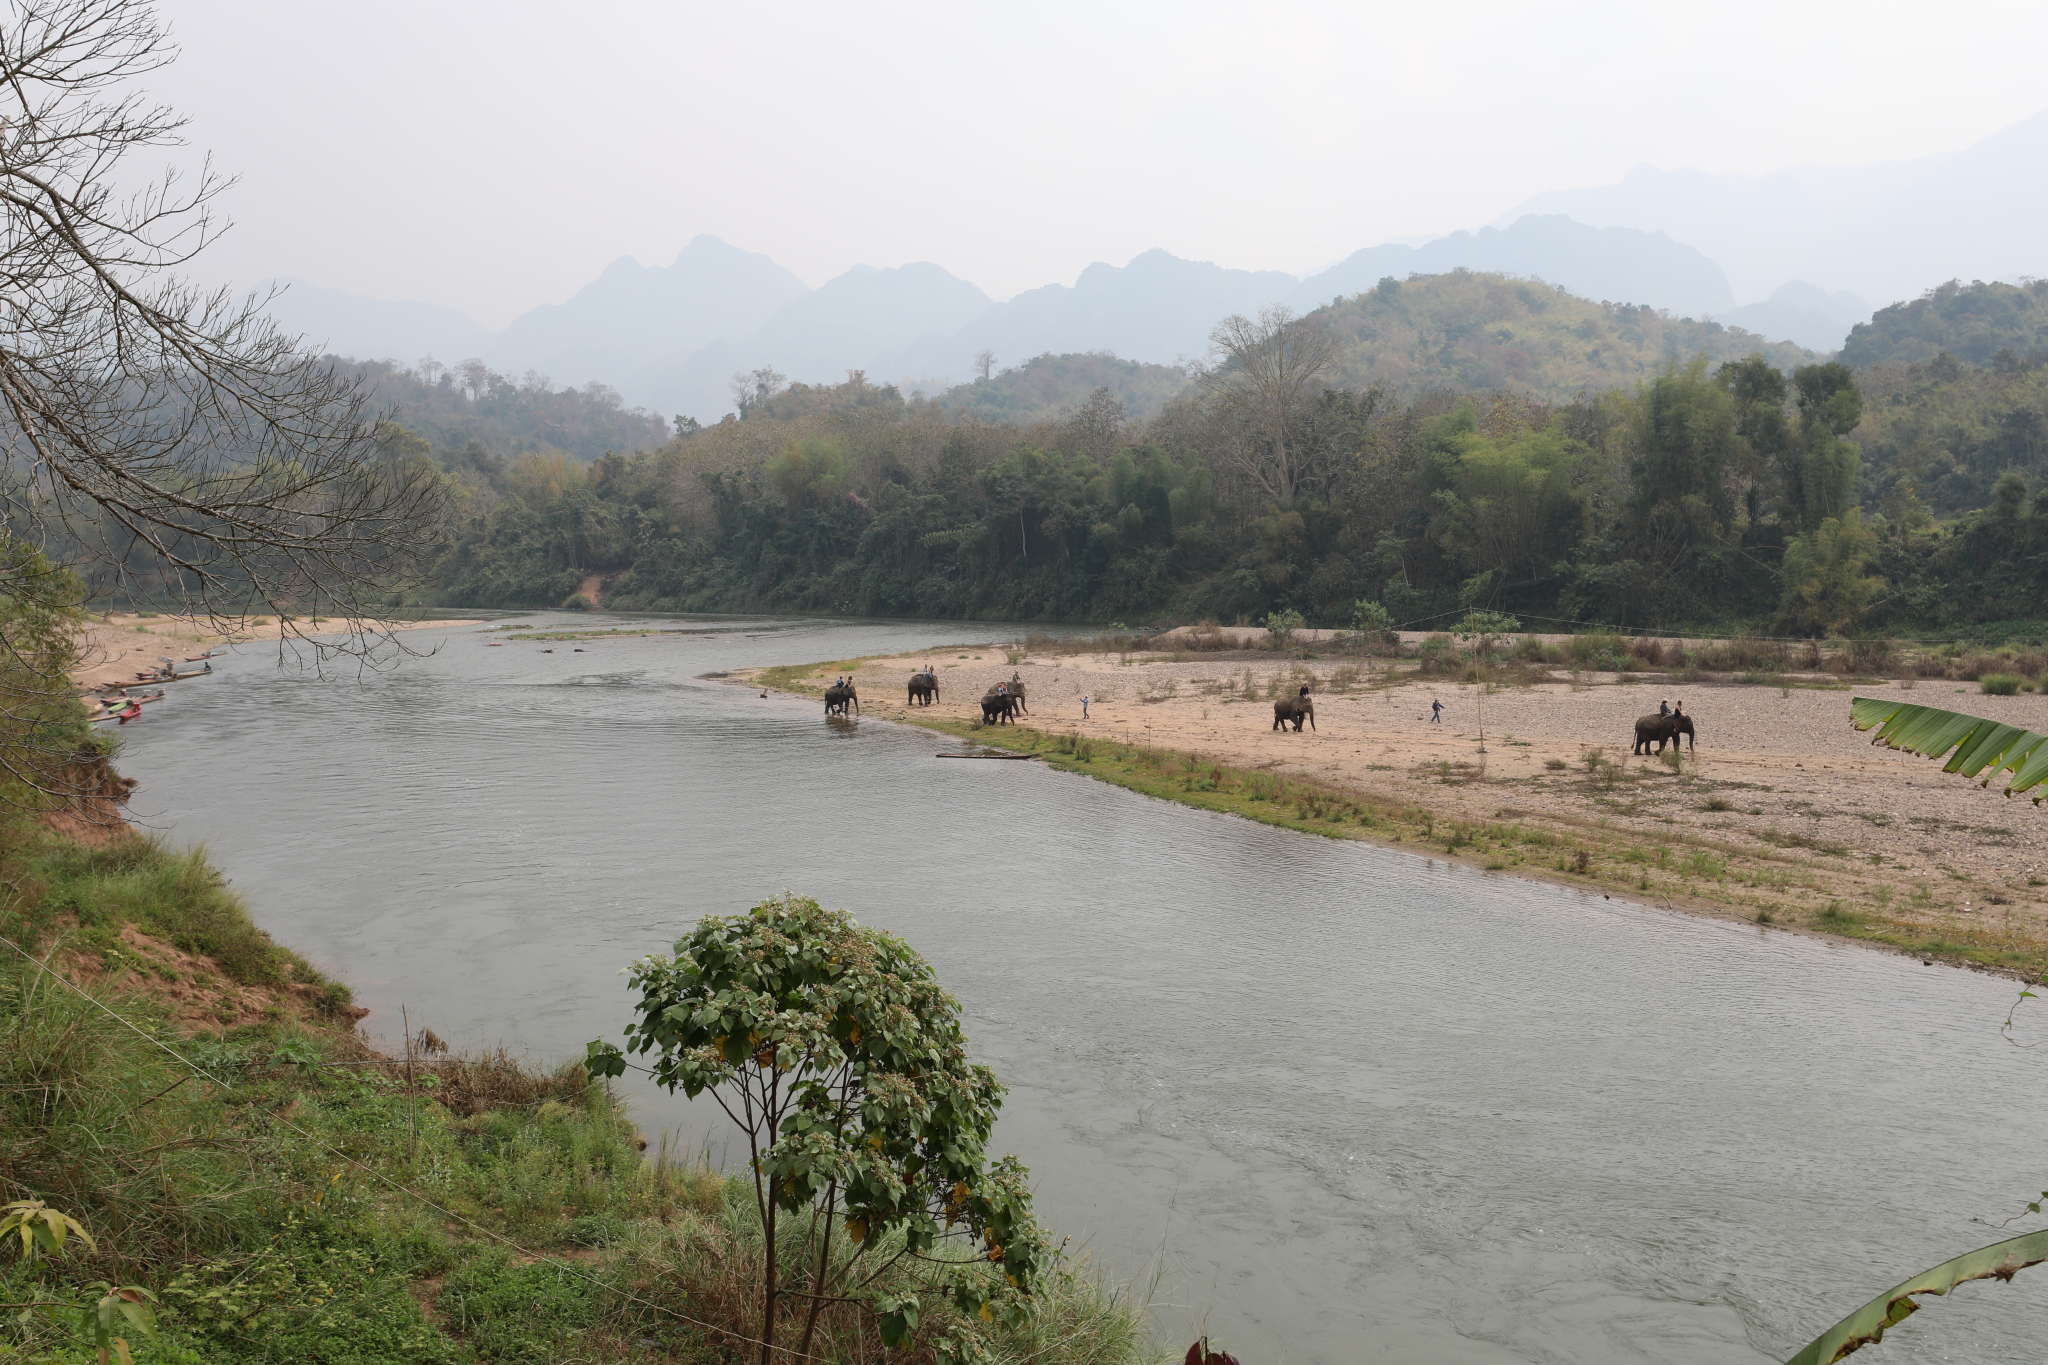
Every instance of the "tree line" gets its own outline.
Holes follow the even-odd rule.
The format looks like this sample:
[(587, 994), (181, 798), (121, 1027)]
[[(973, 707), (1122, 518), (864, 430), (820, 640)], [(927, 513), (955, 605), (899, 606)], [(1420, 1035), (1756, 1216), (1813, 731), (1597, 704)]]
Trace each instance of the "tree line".
[(1147, 420), (1134, 420), (1105, 387), (1055, 421), (997, 426), (852, 374), (843, 385), (789, 385), (771, 371), (755, 375), (744, 416), (682, 434), (654, 452), (607, 455), (587, 465), (555, 454), (441, 460), (459, 506), (431, 594), (441, 604), (508, 607), (563, 604), (591, 574), (605, 575), (604, 605), (641, 610), (784, 610), (941, 618), (1070, 621), (1249, 620), (1293, 610), (1315, 625), (1349, 625), (1365, 604), (1417, 624), (1476, 609), (1632, 628), (1758, 629), (1809, 635), (1935, 629), (2032, 615), (2040, 580), (2027, 555), (2048, 529), (2048, 502), (2010, 471), (1982, 508), (1936, 528), (1918, 496), (1873, 495), (1857, 433), (1868, 407), (1859, 374), (1836, 361), (1782, 368), (1767, 357), (1673, 360), (1638, 386), (1547, 402), (1524, 393), (1436, 388), (1405, 398), (1383, 384), (1347, 388), (1328, 379), (1342, 353), (1324, 319), (1274, 311), (1224, 322), (1196, 382)]

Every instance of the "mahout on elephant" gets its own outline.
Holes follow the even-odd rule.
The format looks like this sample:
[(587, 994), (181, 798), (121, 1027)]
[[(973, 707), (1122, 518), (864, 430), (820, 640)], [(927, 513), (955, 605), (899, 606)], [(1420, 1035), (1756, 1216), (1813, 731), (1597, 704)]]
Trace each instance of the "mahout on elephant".
[(907, 704), (917, 704), (930, 705), (938, 699), (939, 691), (935, 676), (928, 672), (920, 671), (911, 675), (908, 684), (908, 695)]
[(1291, 720), (1294, 732), (1300, 733), (1305, 719), (1311, 729), (1315, 728), (1313, 701), (1309, 696), (1304, 695), (1277, 699), (1274, 703), (1273, 730), (1281, 730)]
[(1016, 707), (1017, 698), (1006, 691), (999, 691), (992, 689), (981, 698), (984, 724), (1011, 723)]
[(1668, 716), (1653, 714), (1641, 716), (1635, 721), (1635, 741), (1632, 754), (1648, 754), (1651, 742), (1656, 742), (1656, 753), (1661, 755), (1667, 742), (1678, 748), (1681, 736), (1685, 737), (1688, 747), (1696, 751), (1696, 735), (1692, 718), (1681, 711)]
[(826, 715), (847, 715), (850, 709), (853, 713), (858, 713), (860, 709), (856, 686), (849, 681), (842, 684), (837, 684), (827, 689), (824, 695)]

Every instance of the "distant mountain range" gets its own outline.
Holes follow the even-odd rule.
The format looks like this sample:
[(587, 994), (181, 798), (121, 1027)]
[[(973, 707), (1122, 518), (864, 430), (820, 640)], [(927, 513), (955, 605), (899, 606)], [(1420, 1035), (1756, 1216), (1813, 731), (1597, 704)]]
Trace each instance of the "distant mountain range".
[[(1950, 278), (2017, 281), (2023, 276), (2048, 275), (2048, 247), (2041, 230), (2048, 219), (2048, 110), (1952, 153), (1852, 167), (1798, 166), (1765, 175), (1716, 174), (1640, 167), (1613, 185), (1542, 193), (1501, 215), (1496, 225), (1519, 222), (1526, 214), (1561, 214), (1594, 226), (1663, 230), (1703, 251), (1727, 271), (1738, 296), (1756, 299), (1788, 281), (1814, 281), (1825, 291), (1844, 291), (1855, 297), (1857, 311), (1915, 297)], [(1840, 346), (1843, 333), (1837, 328), (1829, 347)]]
[(1799, 167), (1759, 177), (1639, 168), (1614, 185), (1542, 194), (1476, 232), (1458, 232), (1423, 244), (1371, 246), (1309, 276), (1233, 269), (1149, 250), (1123, 265), (1091, 264), (1071, 285), (1051, 284), (999, 302), (934, 263), (854, 268), (814, 290), (768, 257), (699, 235), (666, 267), (621, 258), (567, 302), (535, 308), (498, 333), (435, 304), (382, 302), (294, 281), (273, 310), (283, 323), (331, 352), (364, 360), (481, 359), (501, 372), (539, 371), (558, 383), (603, 382), (657, 413), (711, 420), (732, 408), (731, 377), (766, 366), (804, 383), (840, 382), (850, 370), (935, 393), (975, 376), (977, 354), (992, 351), (999, 367), (1017, 367), (1035, 356), (1108, 352), (1127, 360), (1172, 367), (1205, 355), (1209, 331), (1222, 316), (1283, 302), (1303, 311), (1371, 289), (1381, 280), (1467, 269), (1539, 278), (1585, 299), (1650, 306), (1682, 319), (1711, 320), (1814, 351), (1835, 351), (1875, 305), (1913, 297), (1953, 276), (2012, 279), (2048, 269), (2048, 247), (2038, 230), (2048, 195), (2048, 112), (1955, 153), (1863, 167)]
[[(1369, 247), (1304, 280), (1282, 272), (1238, 270), (1149, 250), (1122, 266), (1092, 264), (1070, 285), (1052, 284), (999, 302), (935, 264), (855, 268), (813, 290), (768, 258), (705, 235), (695, 239), (667, 266), (645, 266), (623, 257), (567, 302), (535, 309), (494, 333), (451, 310), (421, 303), (387, 304), (294, 281), (274, 309), (281, 322), (338, 355), (412, 363), (429, 354), (447, 363), (475, 356), (503, 372), (539, 371), (559, 383), (603, 382), (621, 391), (629, 403), (709, 421), (731, 408), (731, 376), (765, 366), (805, 383), (835, 382), (857, 369), (879, 382), (902, 382), (935, 394), (974, 375), (976, 355), (987, 350), (1007, 369), (1040, 355), (1103, 352), (1152, 365), (1178, 365), (1204, 356), (1210, 330), (1221, 317), (1278, 303), (1306, 311), (1393, 278), (1464, 268), (1539, 277), (1588, 299), (1643, 304), (1697, 317), (1735, 313), (1734, 293), (1710, 258), (1660, 232), (1586, 226), (1559, 215), (1528, 215), (1510, 226), (1457, 234), (1423, 245)], [(1822, 348), (1838, 344), (1854, 317), (1820, 338)]]

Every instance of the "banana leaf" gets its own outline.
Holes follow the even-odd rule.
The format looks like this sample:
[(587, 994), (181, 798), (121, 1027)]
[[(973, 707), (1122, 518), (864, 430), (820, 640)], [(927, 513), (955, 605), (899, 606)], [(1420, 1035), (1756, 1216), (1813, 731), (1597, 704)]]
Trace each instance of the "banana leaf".
[[(1943, 771), (1981, 778), (1980, 786), (2009, 770), (2013, 775), (2004, 792), (2008, 796), (2039, 788), (2048, 778), (2048, 735), (1996, 721), (1946, 710), (1885, 699), (1853, 698), (1851, 723), (1859, 731), (1878, 728), (1872, 743), (1932, 758), (1949, 757)], [(2037, 804), (2048, 798), (2048, 789), (2036, 791), (2032, 799)]]
[(1920, 1308), (1912, 1296), (1919, 1294), (1941, 1295), (1967, 1280), (1995, 1277), (2005, 1281), (2019, 1270), (2048, 1259), (2048, 1229), (1983, 1247), (1933, 1267), (1864, 1304), (1788, 1360), (1785, 1365), (1829, 1365), (1865, 1345), (1881, 1340), (1885, 1331)]

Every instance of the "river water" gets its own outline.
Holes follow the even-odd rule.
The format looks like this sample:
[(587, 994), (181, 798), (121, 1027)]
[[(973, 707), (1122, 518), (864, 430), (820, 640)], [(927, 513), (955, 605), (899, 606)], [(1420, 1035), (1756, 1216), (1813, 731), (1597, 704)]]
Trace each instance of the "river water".
[[(908, 938), (963, 1003), (975, 1049), (1011, 1087), (997, 1142), (1032, 1166), (1041, 1216), (1152, 1305), (1167, 1346), (1205, 1330), (1250, 1365), (1272, 1362), (1757, 1362), (1781, 1359), (1862, 1299), (1930, 1264), (2013, 1231), (1993, 1227), (2047, 1180), (2048, 1058), (2000, 1039), (2011, 983), (1860, 949), (1680, 915), (1194, 811), (1030, 764), (936, 761), (947, 740), (874, 720), (829, 724), (814, 705), (703, 679), (711, 671), (930, 647), (1001, 632), (983, 624), (548, 617), (553, 624), (675, 626), (682, 634), (487, 648), (488, 630), (471, 623), (409, 637), (434, 653), (389, 672), (321, 679), (281, 669), (261, 648), (228, 660), (129, 727), (121, 767), (142, 782), (131, 814), (180, 842), (205, 841), (269, 930), (354, 984), (372, 1030), (396, 1037), (400, 1005), (461, 1048), (503, 1044), (559, 1059), (629, 1018), (621, 966), (710, 914), (795, 888)], [(2038, 1362), (2047, 1267), (1935, 1300), (1868, 1360)], [(640, 1095), (642, 1123), (716, 1146), (725, 1134), (702, 1107)], [(949, 652), (936, 656), (977, 687), (1003, 664)]]

